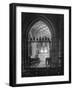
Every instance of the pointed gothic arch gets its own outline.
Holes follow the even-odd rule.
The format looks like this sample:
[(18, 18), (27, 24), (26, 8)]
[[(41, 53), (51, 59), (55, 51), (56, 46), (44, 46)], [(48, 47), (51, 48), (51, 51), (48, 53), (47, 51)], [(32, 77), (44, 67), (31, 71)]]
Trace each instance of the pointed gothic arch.
[[(25, 49), (26, 47), (26, 50), (29, 57), (29, 52), (28, 47), (30, 47), (29, 43), (28, 45), (29, 41), (38, 41), (43, 39), (43, 40), (47, 39), (49, 43), (50, 42), (51, 42), (50, 45), (50, 50), (51, 48), (50, 52), (51, 62), (54, 63), (57, 58), (56, 55), (57, 57), (56, 52), (56, 35), (54, 26), (52, 22), (46, 18), (42, 17), (40, 17), (31, 22), (31, 24), (29, 24), (26, 34), (26, 39), (25, 43), (27, 43)], [(34, 46), (34, 45), (33, 44), (33, 46)], [(31, 53), (31, 52), (30, 51), (30, 53)]]

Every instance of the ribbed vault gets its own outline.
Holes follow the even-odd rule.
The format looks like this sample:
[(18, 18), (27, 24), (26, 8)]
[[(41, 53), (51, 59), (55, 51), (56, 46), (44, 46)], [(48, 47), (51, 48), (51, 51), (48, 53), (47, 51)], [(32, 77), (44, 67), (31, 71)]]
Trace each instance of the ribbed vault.
[(41, 20), (40, 20), (36, 22), (31, 28), (29, 32), (28, 37), (33, 39), (34, 38), (36, 39), (39, 38), (37, 39), (41, 38), (46, 37), (50, 39), (51, 42), (52, 35), (50, 29), (47, 25), (46, 23)]

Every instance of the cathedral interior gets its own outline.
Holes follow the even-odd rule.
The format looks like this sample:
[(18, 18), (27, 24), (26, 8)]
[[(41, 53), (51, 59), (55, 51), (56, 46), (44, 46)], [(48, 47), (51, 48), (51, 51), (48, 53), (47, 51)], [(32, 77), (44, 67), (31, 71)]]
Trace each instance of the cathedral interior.
[[(63, 35), (63, 14), (61, 17), (61, 15), (56, 17), (56, 15), (55, 17), (51, 15), (47, 18), (47, 19), (39, 15), (38, 16), (34, 15), (36, 16), (34, 20), (34, 18), (29, 20), (30, 21), (26, 20), (29, 21), (27, 22), (32, 21), (31, 25), (30, 23), (29, 26), (27, 23), (26, 27), (28, 25), (28, 27), (29, 28), (25, 29), (25, 35), (23, 32), (22, 43), (22, 77), (39, 76), (47, 76), (60, 75), (64, 75), (64, 65), (63, 67), (64, 63), (63, 50), (63, 36), (61, 39), (61, 35)], [(55, 19), (53, 18), (56, 18), (56, 21), (53, 22), (51, 19), (52, 17), (54, 21)], [(25, 22), (22, 20), (23, 21), (22, 24)], [(55, 24), (52, 23), (57, 23)], [(47, 17), (46, 15), (45, 17)], [(36, 18), (37, 16), (37, 20)], [(24, 17), (24, 14), (23, 15)], [(31, 15), (32, 17), (32, 14)], [(59, 23), (61, 24), (58, 24)]]

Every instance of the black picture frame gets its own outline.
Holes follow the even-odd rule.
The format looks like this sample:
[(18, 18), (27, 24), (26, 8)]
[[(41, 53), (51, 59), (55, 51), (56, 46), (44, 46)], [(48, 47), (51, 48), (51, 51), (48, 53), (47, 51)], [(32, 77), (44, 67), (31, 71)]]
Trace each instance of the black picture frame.
[[(39, 85), (43, 85), (58, 84), (62, 84), (71, 83), (71, 7), (69, 6), (63, 6), (49, 5), (44, 5), (32, 4), (28, 4), (16, 3), (12, 3), (8, 6), (10, 7), (10, 12), (9, 10), (10, 14), (10, 42), (9, 40), (10, 44), (10, 59), (9, 68), (10, 66), (9, 75), (10, 73), (9, 78), (9, 85), (14, 87), (19, 86), (28, 86)], [(18, 7), (30, 7), (35, 8), (33, 7), (37, 8), (37, 7), (42, 8), (46, 8), (50, 9), (48, 8), (57, 9), (68, 10), (69, 12), (69, 73), (68, 71), (69, 75), (69, 80), (63, 81), (59, 81), (55, 82), (57, 81), (51, 82), (43, 82), (29, 83), (24, 83), (26, 84), (22, 83), (18, 84), (16, 82), (16, 76), (17, 78), (16, 71), (16, 62), (17, 64), (16, 59), (16, 41), (17, 43), (16, 38), (16, 23), (17, 25), (16, 21), (17, 17), (16, 16), (16, 8)]]

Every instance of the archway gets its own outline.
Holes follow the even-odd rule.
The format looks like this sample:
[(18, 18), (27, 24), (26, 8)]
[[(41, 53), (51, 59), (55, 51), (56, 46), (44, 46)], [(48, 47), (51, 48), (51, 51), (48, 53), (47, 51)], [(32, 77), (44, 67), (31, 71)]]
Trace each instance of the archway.
[(54, 54), (52, 51), (54, 51), (55, 47), (54, 49), (56, 40), (55, 37), (55, 31), (53, 26), (49, 20), (48, 24), (47, 21), (42, 19), (38, 19), (40, 20), (36, 20), (36, 22), (32, 24), (29, 30), (28, 35), (28, 56), (31, 60), (31, 62), (36, 62), (34, 64), (32, 63), (31, 67), (47, 67), (48, 66), (49, 68), (50, 64), (49, 65), (50, 58), (52, 61), (53, 57), (55, 61)]

